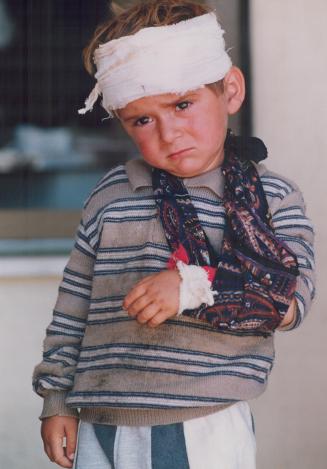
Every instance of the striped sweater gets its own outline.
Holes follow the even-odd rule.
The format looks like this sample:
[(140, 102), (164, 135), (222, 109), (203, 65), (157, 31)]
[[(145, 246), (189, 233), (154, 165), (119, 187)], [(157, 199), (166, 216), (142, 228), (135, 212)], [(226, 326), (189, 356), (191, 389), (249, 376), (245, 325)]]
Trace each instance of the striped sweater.
[[(86, 202), (73, 251), (65, 269), (51, 323), (47, 329), (42, 362), (34, 370), (33, 383), (35, 391), (45, 398), (42, 418), (53, 415), (76, 415), (79, 407), (81, 418), (87, 421), (117, 425), (153, 425), (173, 423), (209, 414), (237, 401), (252, 399), (264, 391), (274, 361), (273, 333), (267, 337), (252, 332), (236, 333), (220, 332), (204, 322), (181, 315), (171, 319), (155, 329), (139, 324), (122, 309), (123, 299), (133, 285), (143, 277), (165, 268), (170, 255), (153, 196), (150, 167), (141, 160), (135, 160), (111, 170), (98, 184)], [(296, 318), (288, 329), (297, 327), (305, 316), (314, 295), (313, 227), (305, 214), (303, 199), (297, 187), (289, 181), (267, 170), (263, 164), (257, 166), (272, 215), (276, 235), (290, 246), (297, 256), (300, 269), (296, 290), (297, 310)], [(222, 199), (224, 183), (222, 171), (218, 168), (205, 174), (184, 180), (203, 227), (218, 254), (226, 221)]]

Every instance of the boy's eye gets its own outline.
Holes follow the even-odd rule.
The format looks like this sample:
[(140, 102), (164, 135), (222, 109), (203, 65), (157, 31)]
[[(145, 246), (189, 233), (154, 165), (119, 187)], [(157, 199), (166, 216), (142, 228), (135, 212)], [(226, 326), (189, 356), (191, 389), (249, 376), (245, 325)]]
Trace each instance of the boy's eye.
[(180, 102), (176, 105), (176, 109), (179, 110), (184, 110), (188, 108), (189, 108), (192, 103), (189, 101), (182, 101)]
[(142, 126), (146, 125), (151, 122), (151, 121), (150, 117), (146, 116), (143, 116), (141, 117), (134, 122), (134, 125), (137, 126)]

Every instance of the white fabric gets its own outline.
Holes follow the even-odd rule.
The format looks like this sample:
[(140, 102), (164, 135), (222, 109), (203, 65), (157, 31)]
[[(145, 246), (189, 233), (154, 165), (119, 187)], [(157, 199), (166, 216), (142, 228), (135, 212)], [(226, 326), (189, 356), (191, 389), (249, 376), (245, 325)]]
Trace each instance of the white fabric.
[(81, 115), (92, 109), (99, 95), (103, 96), (102, 104), (109, 114), (114, 110), (123, 108), (129, 103), (142, 97), (168, 93), (181, 93), (200, 88), (207, 84), (213, 83), (223, 78), (231, 67), (232, 63), (225, 49), (224, 32), (218, 22), (214, 13), (209, 13), (173, 25), (144, 28), (132, 35), (113, 40), (99, 46), (95, 52), (94, 60), (97, 68), (96, 78), (97, 84), (86, 101), (84, 109), (78, 110)]
[[(183, 423), (183, 428), (187, 457), (190, 469), (256, 469), (256, 444), (250, 408), (248, 402), (239, 402), (229, 407), (207, 416), (190, 420)], [(117, 430), (114, 445), (114, 469), (151, 469), (152, 465), (151, 450), (151, 427), (133, 427), (119, 426)], [(96, 437), (92, 424), (82, 421), (79, 428), (77, 455), (75, 462), (74, 469), (113, 469), (112, 465), (108, 461)]]
[(177, 263), (177, 267), (182, 280), (180, 285), (179, 302), (179, 308), (178, 315), (180, 315), (184, 310), (197, 308), (204, 303), (211, 307), (214, 303), (214, 293), (217, 293), (211, 289), (211, 283), (208, 278), (207, 272), (202, 267), (194, 265), (188, 265), (179, 260)]
[(116, 432), (114, 446), (114, 468), (109, 461), (96, 437), (93, 425), (87, 422), (81, 421), (79, 427), (77, 449), (73, 469), (152, 469), (151, 458), (151, 426), (136, 427), (118, 426)]
[(119, 426), (117, 429), (114, 448), (114, 469), (152, 469), (151, 458), (151, 427), (144, 426), (142, 427), (135, 427)]
[(256, 469), (256, 443), (252, 425), (252, 418), (249, 406), (247, 402), (240, 402), (223, 410), (205, 417), (195, 419), (184, 422), (184, 433), (190, 469)]
[(96, 437), (94, 430), (93, 425), (85, 422), (80, 422), (78, 432), (76, 456), (74, 462), (73, 469), (113, 469), (106, 456), (101, 446)]

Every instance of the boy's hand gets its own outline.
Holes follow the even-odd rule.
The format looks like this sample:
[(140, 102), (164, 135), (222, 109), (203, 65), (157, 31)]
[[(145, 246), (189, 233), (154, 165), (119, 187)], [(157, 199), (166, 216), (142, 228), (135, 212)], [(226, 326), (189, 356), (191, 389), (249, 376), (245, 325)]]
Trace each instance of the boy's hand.
[[(44, 449), (50, 460), (65, 468), (72, 468), (75, 455), (78, 427), (79, 420), (77, 418), (65, 416), (54, 416), (43, 419), (41, 427), (41, 434), (44, 445)], [(66, 437), (66, 448), (63, 447), (63, 438)]]
[(297, 303), (295, 298), (294, 297), (282, 321), (277, 329), (280, 330), (286, 329), (295, 321), (296, 317), (296, 315)]
[(169, 318), (177, 314), (179, 307), (179, 292), (181, 279), (177, 270), (166, 270), (156, 274), (148, 276), (136, 284), (125, 298), (123, 306), (131, 317), (135, 317), (140, 324), (146, 324), (151, 327), (155, 327), (159, 325)]

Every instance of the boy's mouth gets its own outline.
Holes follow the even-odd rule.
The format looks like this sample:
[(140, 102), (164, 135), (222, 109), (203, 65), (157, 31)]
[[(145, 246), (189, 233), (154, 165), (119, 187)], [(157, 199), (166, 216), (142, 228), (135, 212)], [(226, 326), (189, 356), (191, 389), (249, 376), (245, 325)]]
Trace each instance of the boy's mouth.
[(193, 148), (190, 147), (190, 148), (183, 149), (176, 152), (172, 153), (168, 155), (168, 158), (173, 159), (177, 158), (184, 155), (186, 153), (192, 150)]

